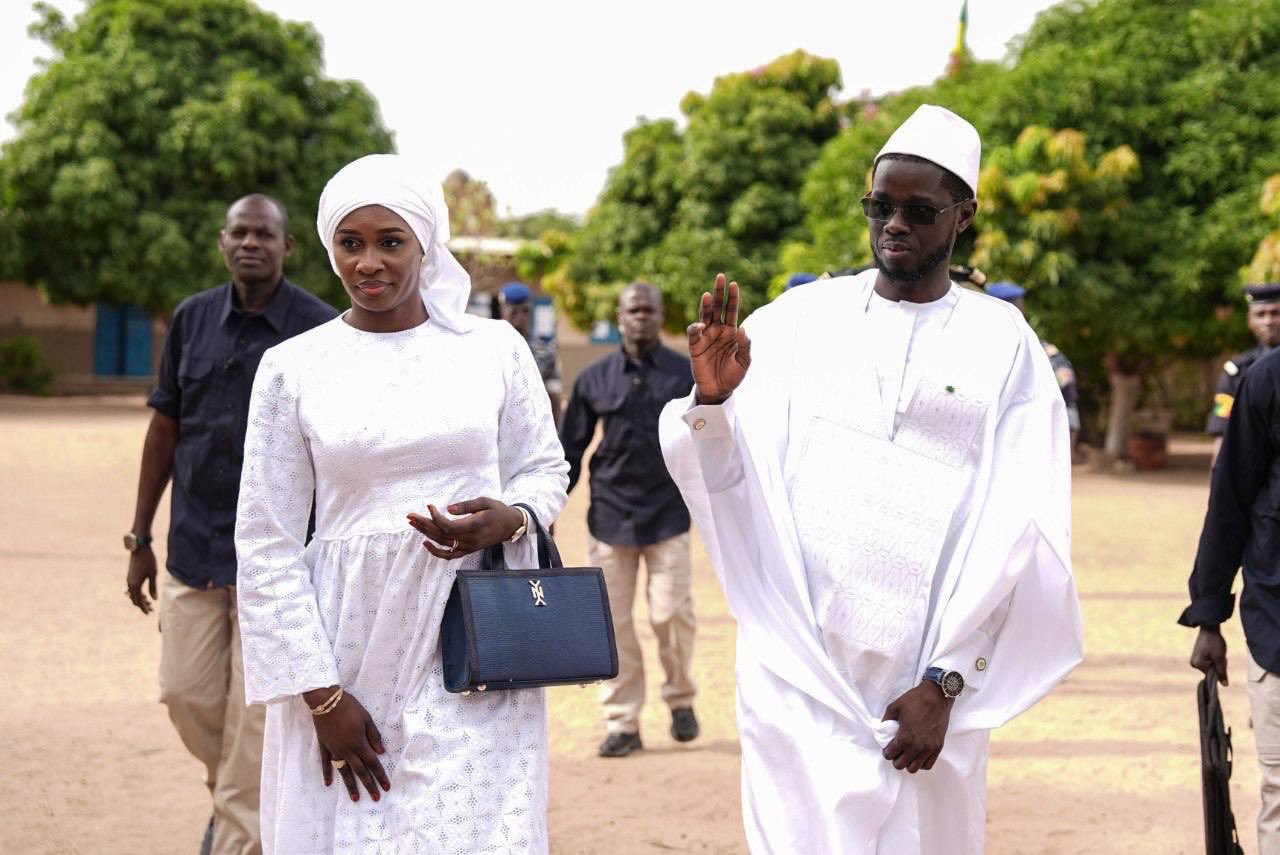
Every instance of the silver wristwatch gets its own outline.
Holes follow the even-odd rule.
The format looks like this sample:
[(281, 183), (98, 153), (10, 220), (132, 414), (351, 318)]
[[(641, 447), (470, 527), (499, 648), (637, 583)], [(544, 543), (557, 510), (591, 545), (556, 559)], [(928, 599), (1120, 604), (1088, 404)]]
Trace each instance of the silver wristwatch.
[(923, 678), (938, 685), (946, 698), (954, 698), (959, 696), (965, 687), (964, 677), (958, 671), (949, 671), (936, 667), (931, 667), (924, 672)]
[(125, 549), (131, 553), (138, 551), (142, 548), (150, 546), (153, 541), (153, 537), (149, 535), (138, 535), (130, 531), (124, 535), (123, 540)]

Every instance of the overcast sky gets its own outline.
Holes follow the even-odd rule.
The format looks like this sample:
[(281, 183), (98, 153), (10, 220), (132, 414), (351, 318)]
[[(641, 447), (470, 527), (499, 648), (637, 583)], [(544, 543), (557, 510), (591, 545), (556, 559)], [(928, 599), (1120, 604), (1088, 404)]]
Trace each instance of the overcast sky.
[[(548, 208), (584, 213), (602, 188), (608, 168), (622, 159), (621, 134), (639, 118), (678, 117), (678, 102), (688, 90), (708, 91), (716, 75), (757, 67), (798, 48), (839, 61), (848, 98), (866, 89), (879, 93), (929, 82), (942, 71), (955, 38), (961, 0), (791, 0), (766, 3), (753, 0), (652, 0), (646, 3), (592, 2), (437, 2), (433, 0), (367, 0), (358, 4), (309, 0), (258, 0), (258, 5), (287, 19), (311, 21), (324, 39), (327, 70), (332, 77), (360, 79), (376, 97), (399, 150), (438, 166), (441, 177), (457, 166), (488, 183), (503, 214), (522, 214)], [(6, 116), (17, 107), (43, 47), (26, 36), (24, 25), (35, 19), (28, 0), (0, 0), (0, 113)], [(1004, 59), (1008, 46), (1052, 0), (970, 0), (968, 45), (980, 59)], [(72, 14), (84, 7), (74, 0), (54, 0), (54, 5)], [(0, 141), (16, 133), (7, 121), (0, 125)]]

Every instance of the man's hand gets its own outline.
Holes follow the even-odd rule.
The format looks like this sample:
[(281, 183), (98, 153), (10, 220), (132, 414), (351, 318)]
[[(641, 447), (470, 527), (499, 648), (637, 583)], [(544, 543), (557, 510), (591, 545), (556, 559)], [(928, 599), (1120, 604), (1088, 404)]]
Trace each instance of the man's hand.
[(1215, 668), (1221, 685), (1228, 686), (1227, 667), (1227, 646), (1218, 626), (1201, 626), (1190, 657), (1190, 663), (1192, 667), (1206, 673), (1211, 666)]
[[(315, 728), (320, 747), (323, 780), (326, 788), (332, 783), (336, 760), (342, 763), (338, 771), (353, 802), (359, 800), (359, 786), (357, 781), (362, 782), (375, 803), (380, 799), (380, 790), (390, 791), (389, 779), (377, 755), (385, 753), (380, 733), (368, 713), (352, 694), (344, 692), (343, 697), (330, 712), (313, 718)], [(337, 686), (304, 693), (303, 700), (312, 708), (321, 705), (333, 695)]]
[(698, 322), (690, 325), (687, 330), (692, 369), (697, 391), (696, 398), (698, 404), (722, 404), (741, 383), (750, 364), (750, 339), (738, 325), (739, 291), (736, 281), (726, 284), (725, 274), (717, 274), (713, 293), (703, 293), (700, 304)]
[(450, 505), (447, 509), (451, 515), (464, 515), (452, 520), (439, 512), (434, 505), (428, 505), (430, 518), (414, 513), (408, 514), (409, 525), (428, 538), (423, 544), (425, 549), (433, 555), (446, 560), (452, 560), (508, 540), (524, 521), (519, 510), (494, 499), (483, 497)]
[(899, 722), (898, 734), (883, 751), (883, 756), (893, 762), (894, 768), (914, 774), (919, 771), (932, 769), (942, 750), (954, 699), (946, 698), (937, 684), (925, 681), (891, 703), (886, 710), (882, 720)]
[[(132, 603), (144, 614), (149, 614), (152, 609), (152, 602), (158, 601), (157, 586), (157, 571), (155, 555), (150, 546), (143, 546), (130, 554), (127, 576), (127, 593)], [(145, 581), (152, 601), (148, 600), (142, 589)]]

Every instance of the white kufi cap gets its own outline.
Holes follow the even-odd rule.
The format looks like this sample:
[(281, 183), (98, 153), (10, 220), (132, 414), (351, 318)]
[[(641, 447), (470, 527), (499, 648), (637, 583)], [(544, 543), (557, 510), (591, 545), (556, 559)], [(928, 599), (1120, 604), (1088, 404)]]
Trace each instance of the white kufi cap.
[(981, 142), (978, 132), (968, 121), (947, 109), (924, 103), (896, 129), (876, 157), (876, 161), (888, 154), (912, 155), (929, 161), (953, 173), (968, 185), (976, 198), (980, 166)]

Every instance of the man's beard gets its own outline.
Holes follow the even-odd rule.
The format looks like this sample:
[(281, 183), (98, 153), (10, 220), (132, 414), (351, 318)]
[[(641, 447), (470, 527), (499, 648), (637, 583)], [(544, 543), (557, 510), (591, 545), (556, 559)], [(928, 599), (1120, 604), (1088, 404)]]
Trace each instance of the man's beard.
[(891, 269), (886, 265), (873, 242), (871, 248), (876, 267), (891, 281), (900, 285), (907, 285), (916, 283), (922, 280), (950, 258), (954, 245), (954, 237), (939, 248), (919, 266), (911, 269)]

